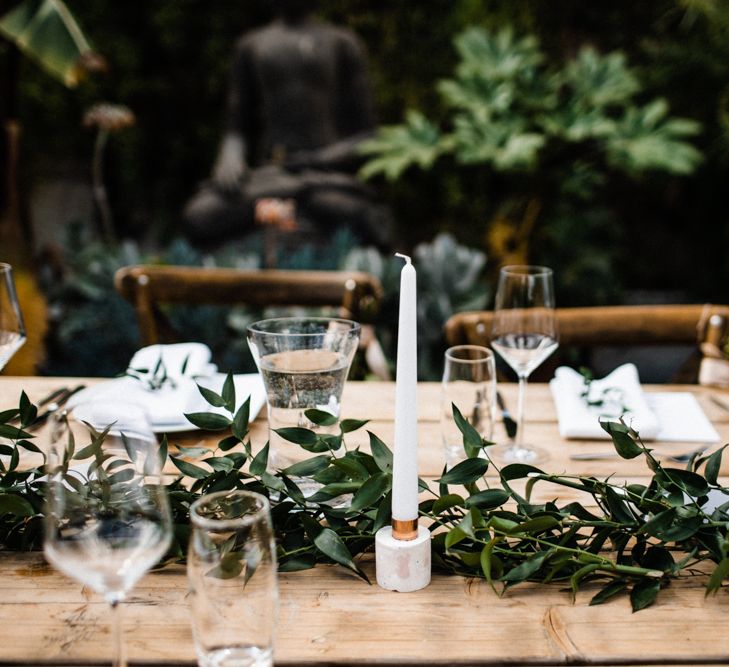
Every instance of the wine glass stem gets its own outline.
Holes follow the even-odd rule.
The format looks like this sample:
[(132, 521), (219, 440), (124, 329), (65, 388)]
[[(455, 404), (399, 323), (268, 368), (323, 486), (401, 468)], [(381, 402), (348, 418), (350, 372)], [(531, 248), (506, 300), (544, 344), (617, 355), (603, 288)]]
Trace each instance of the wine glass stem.
[(113, 667), (126, 667), (126, 659), (124, 647), (121, 602), (119, 599), (110, 601), (111, 614), (112, 632), (114, 657), (112, 662)]
[(514, 450), (519, 451), (524, 450), (524, 413), (527, 379), (526, 375), (518, 374), (518, 391), (517, 414), (517, 429), (516, 438), (514, 444)]

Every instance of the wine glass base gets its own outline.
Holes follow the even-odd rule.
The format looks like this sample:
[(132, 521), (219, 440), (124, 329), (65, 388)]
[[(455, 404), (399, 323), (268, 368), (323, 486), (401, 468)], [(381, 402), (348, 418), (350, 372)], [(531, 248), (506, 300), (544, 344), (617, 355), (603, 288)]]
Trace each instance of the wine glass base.
[(515, 463), (527, 464), (532, 465), (544, 463), (550, 458), (548, 452), (541, 448), (527, 445), (519, 446), (512, 443), (489, 447), (486, 451), (488, 455), (494, 462), (505, 465)]

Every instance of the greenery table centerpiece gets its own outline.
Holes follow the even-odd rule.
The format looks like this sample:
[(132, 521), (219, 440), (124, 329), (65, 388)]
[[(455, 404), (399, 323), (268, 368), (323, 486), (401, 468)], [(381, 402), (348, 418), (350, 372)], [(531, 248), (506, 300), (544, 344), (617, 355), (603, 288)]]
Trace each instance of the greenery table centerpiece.
[[(430, 484), (421, 479), (420, 513), (431, 530), (434, 567), (441, 572), (484, 579), (501, 594), (523, 581), (564, 584), (573, 592), (588, 583), (598, 588), (590, 604), (599, 604), (627, 590), (634, 611), (647, 607), (674, 578), (707, 574), (706, 593), (715, 592), (729, 574), (729, 491), (718, 480), (724, 446), (708, 456), (695, 455), (684, 469), (664, 467), (630, 427), (621, 422), (604, 423), (618, 454), (627, 460), (642, 456), (653, 474), (649, 484), (619, 484), (585, 475), (551, 474), (530, 465), (512, 464), (499, 469), (487, 458), (491, 443), (483, 440), (454, 406), (454, 417), (463, 435), (465, 458)], [(175, 538), (165, 561), (183, 561), (189, 532), (189, 507), (201, 494), (228, 489), (250, 489), (271, 498), (280, 572), (308, 569), (319, 563), (335, 563), (368, 580), (359, 562), (372, 548), (376, 531), (390, 522), (392, 451), (376, 434), (368, 431), (370, 452), (346, 446), (346, 435), (366, 426), (366, 420), (341, 420), (338, 434), (320, 434), (302, 427), (279, 429), (279, 435), (303, 448), (307, 458), (279, 471), (268, 470), (268, 445), (255, 452), (248, 433), (249, 400), (237, 410), (234, 382), (229, 374), (220, 394), (203, 388), (199, 390), (211, 406), (225, 408), (226, 414), (197, 413), (186, 415), (194, 426), (222, 433), (216, 447), (170, 447), (165, 436), (158, 455), (178, 472), (166, 487), (172, 504)], [(0, 412), (0, 518), (0, 543), (5, 550), (28, 550), (40, 547), (46, 481), (43, 452), (34, 442), (30, 430), (39, 412), (22, 392), (18, 407)], [(531, 494), (538, 483), (584, 493), (587, 502), (534, 502)], [(69, 440), (64, 465), (68, 469), (99, 447), (104, 435), (88, 427), (89, 443)], [(333, 425), (337, 420), (327, 412), (308, 410), (305, 416), (315, 424)], [(306, 497), (300, 487), (311, 481), (319, 490)], [(76, 481), (77, 469), (71, 477), (79, 494), (90, 490)], [(483, 476), (492, 467), (497, 473), (492, 483)]]

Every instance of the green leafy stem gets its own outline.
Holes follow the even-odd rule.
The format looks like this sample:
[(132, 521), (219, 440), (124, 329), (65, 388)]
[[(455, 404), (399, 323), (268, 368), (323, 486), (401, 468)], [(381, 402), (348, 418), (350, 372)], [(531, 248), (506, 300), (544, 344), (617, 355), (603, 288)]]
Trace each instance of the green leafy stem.
[[(684, 469), (663, 467), (633, 429), (621, 421), (602, 424), (622, 459), (642, 457), (652, 474), (648, 484), (618, 484), (588, 476), (554, 475), (527, 464), (512, 464), (499, 468), (489, 457), (490, 442), (484, 440), (454, 406), (453, 415), (463, 437), (464, 459), (429, 483), (421, 479), (420, 521), (431, 529), (433, 566), (440, 572), (485, 579), (499, 594), (524, 581), (566, 585), (573, 595), (586, 584), (594, 591), (590, 604), (598, 604), (627, 591), (634, 611), (649, 606), (674, 578), (699, 574), (706, 577), (706, 594), (717, 591), (729, 575), (729, 490), (718, 482), (724, 446), (708, 456), (695, 456)], [(158, 458), (173, 465), (167, 488), (173, 514), (175, 539), (165, 561), (184, 561), (189, 533), (189, 506), (203, 494), (223, 490), (248, 488), (270, 498), (280, 572), (308, 569), (320, 563), (339, 564), (368, 581), (360, 561), (373, 550), (375, 533), (391, 521), (392, 452), (378, 436), (368, 430), (369, 450), (347, 447), (345, 436), (366, 426), (367, 420), (338, 420), (325, 411), (306, 410), (306, 416), (316, 428), (278, 428), (277, 435), (301, 447), (302, 459), (282, 469), (271, 469), (268, 443), (255, 452), (249, 436), (250, 400), (237, 407), (235, 388), (230, 374), (219, 393), (200, 387), (201, 394), (212, 407), (223, 408), (225, 414), (206, 412), (185, 415), (194, 426), (222, 434), (215, 448), (173, 446), (163, 437)], [(45, 483), (45, 457), (27, 429), (38, 411), (22, 392), (18, 407), (0, 413), (0, 543), (4, 549), (27, 550), (41, 547)], [(539, 483), (568, 488), (585, 499), (560, 505), (555, 501), (533, 502), (533, 490)], [(70, 463), (86, 456), (101, 435), (91, 429), (91, 446), (68, 448)], [(709, 502), (708, 494), (726, 496), (726, 503)], [(18, 427), (9, 423), (19, 417)]]

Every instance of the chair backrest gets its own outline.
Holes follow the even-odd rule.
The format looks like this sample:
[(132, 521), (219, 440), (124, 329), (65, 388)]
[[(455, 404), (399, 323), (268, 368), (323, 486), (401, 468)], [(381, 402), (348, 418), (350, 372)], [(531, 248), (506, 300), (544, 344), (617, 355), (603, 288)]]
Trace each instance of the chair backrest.
[[(719, 314), (729, 320), (729, 305), (643, 305), (560, 308), (556, 309), (561, 348), (592, 348), (610, 346), (654, 346), (689, 345), (696, 348), (705, 336), (705, 329), (710, 315)], [(445, 336), (449, 345), (468, 344), (486, 345), (490, 343), (493, 319), (493, 312), (487, 311), (456, 313), (445, 324)]]
[(169, 342), (177, 338), (159, 304), (219, 304), (263, 306), (277, 305), (319, 307), (332, 306), (338, 308), (340, 316), (360, 321), (370, 319), (378, 307), (382, 296), (382, 286), (377, 278), (364, 272), (330, 271), (247, 270), (224, 268), (139, 265), (120, 268), (115, 275), (116, 290), (135, 307), (143, 344), (147, 345), (160, 342)]

